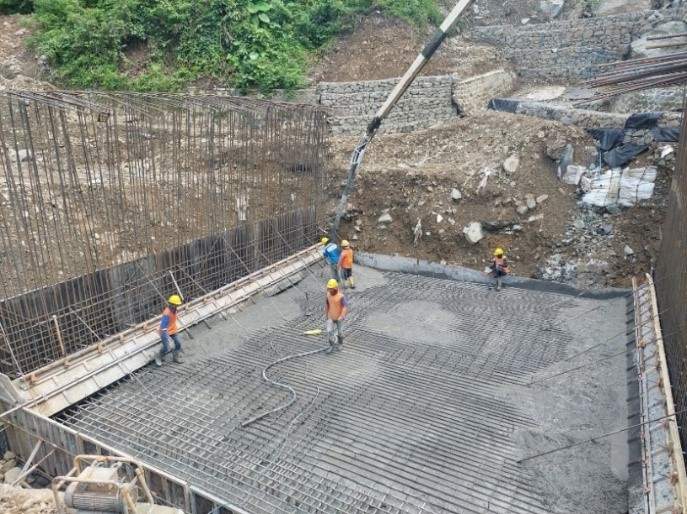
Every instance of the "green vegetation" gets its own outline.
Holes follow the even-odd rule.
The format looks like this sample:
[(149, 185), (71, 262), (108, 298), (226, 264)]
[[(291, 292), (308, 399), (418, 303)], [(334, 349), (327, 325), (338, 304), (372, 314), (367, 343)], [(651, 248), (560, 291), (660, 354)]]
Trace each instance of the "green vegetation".
[(0, 0), (0, 14), (27, 14), (33, 11), (33, 0)]
[(308, 57), (353, 25), (357, 16), (377, 9), (406, 21), (419, 28), (441, 20), (436, 0), (0, 0), (0, 13), (27, 12), (33, 8), (33, 18), (38, 30), (32, 42), (37, 52), (47, 56), (57, 80), (70, 88), (129, 89), (140, 91), (177, 91), (200, 77), (247, 91), (256, 89), (264, 92), (277, 88), (292, 90), (303, 85)]

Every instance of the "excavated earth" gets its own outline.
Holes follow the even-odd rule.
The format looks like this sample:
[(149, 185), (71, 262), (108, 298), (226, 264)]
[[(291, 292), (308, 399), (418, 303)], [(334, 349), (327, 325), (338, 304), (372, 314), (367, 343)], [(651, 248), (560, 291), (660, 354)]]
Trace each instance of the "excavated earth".
[[(585, 130), (531, 117), (487, 111), (410, 134), (380, 134), (368, 148), (348, 207), (347, 220), (339, 233), (361, 251), (400, 255), (482, 269), (494, 247), (502, 246), (514, 262), (513, 274), (542, 279), (548, 268), (554, 278), (582, 287), (631, 287), (631, 277), (649, 271), (655, 261), (672, 171), (672, 164), (659, 159), (660, 149), (656, 147), (637, 158), (629, 166), (658, 166), (655, 194), (649, 202), (617, 213), (580, 204), (576, 188), (556, 179), (557, 162), (566, 143), (573, 144), (577, 164), (589, 164), (597, 157), (594, 140)], [(386, 21), (377, 15), (363, 20), (355, 30), (323, 54), (313, 73), (313, 79), (345, 81), (382, 79), (401, 76), (416, 56), (425, 38), (403, 23)], [(459, 36), (449, 39), (422, 73), (429, 75), (454, 73), (466, 77), (505, 67), (497, 48), (469, 43)], [(357, 138), (332, 138), (332, 177), (328, 191), (332, 212), (342, 191)], [(463, 235), (463, 228), (474, 220), (492, 229), (478, 244), (469, 244)], [(515, 205), (525, 203), (527, 195), (546, 199), (523, 215), (518, 215)], [(521, 160), (517, 171), (509, 176), (503, 171), (503, 161), (516, 153)], [(476, 193), (486, 167), (496, 172), (487, 179), (486, 187)], [(424, 233), (415, 246), (413, 230), (419, 219)], [(523, 15), (532, 6), (522, 1), (511, 16)], [(517, 84), (518, 89), (536, 91), (542, 85)], [(554, 272), (567, 266), (576, 268), (574, 275)], [(499, 13), (496, 5), (485, 6), (491, 13), (490, 21)], [(377, 222), (384, 212), (392, 217), (390, 224)], [(450, 197), (455, 188), (463, 197), (456, 202)], [(471, 17), (472, 24), (485, 18)]]

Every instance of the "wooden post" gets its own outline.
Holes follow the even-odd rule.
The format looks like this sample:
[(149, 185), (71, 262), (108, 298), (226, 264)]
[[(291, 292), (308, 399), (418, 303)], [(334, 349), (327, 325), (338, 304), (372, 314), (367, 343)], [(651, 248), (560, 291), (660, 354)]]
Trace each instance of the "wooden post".
[(62, 357), (64, 358), (64, 362), (65, 366), (69, 366), (69, 360), (67, 357), (66, 351), (58, 321), (57, 316), (53, 314), (52, 318), (54, 323), (57, 336), (61, 352)]

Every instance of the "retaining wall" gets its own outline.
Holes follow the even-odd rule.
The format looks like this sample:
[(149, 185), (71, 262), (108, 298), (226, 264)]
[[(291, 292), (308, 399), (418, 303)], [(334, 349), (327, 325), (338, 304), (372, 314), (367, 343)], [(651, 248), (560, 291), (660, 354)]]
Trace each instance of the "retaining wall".
[[(331, 125), (333, 134), (355, 134), (362, 133), (371, 119), (384, 102), (399, 80), (399, 78), (383, 80), (336, 83), (324, 82), (318, 84), (319, 104), (332, 109)], [(420, 77), (416, 79), (382, 125), (383, 130), (391, 132), (407, 132), (430, 127), (435, 124), (457, 116), (457, 111), (452, 99), (453, 77), (448, 76)]]
[(660, 88), (624, 94), (616, 97), (611, 101), (611, 106), (614, 111), (625, 113), (637, 113), (667, 111), (682, 111), (684, 102), (685, 88), (681, 86), (673, 86), (675, 87)]
[(597, 73), (599, 64), (620, 60), (629, 52), (631, 41), (664, 19), (664, 15), (654, 12), (635, 12), (613, 16), (560, 21), (524, 26), (513, 26), (507, 25), (475, 27), (466, 35), (470, 40), (499, 46), (507, 59), (513, 63), (519, 76), (529, 80), (543, 80), (552, 81), (561, 80), (572, 81), (590, 78)]
[(507, 94), (513, 90), (515, 83), (515, 77), (512, 73), (499, 69), (463, 80), (456, 80), (453, 87), (453, 100), (461, 114), (471, 114), (486, 110), (490, 99), (496, 97)]

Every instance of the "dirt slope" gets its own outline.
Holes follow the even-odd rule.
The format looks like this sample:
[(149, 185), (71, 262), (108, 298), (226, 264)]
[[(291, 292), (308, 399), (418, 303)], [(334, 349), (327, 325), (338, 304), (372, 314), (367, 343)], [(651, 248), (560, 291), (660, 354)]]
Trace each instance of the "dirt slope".
[[(595, 155), (594, 140), (583, 130), (524, 116), (488, 112), (412, 134), (384, 135), (377, 137), (367, 151), (351, 201), (350, 221), (342, 226), (341, 235), (352, 240), (359, 250), (414, 257), (482, 269), (493, 247), (503, 246), (515, 262), (513, 269), (517, 275), (552, 278), (583, 286), (630, 286), (632, 275), (649, 271), (659, 248), (658, 227), (662, 222), (671, 168), (661, 167), (653, 202), (614, 214), (579, 204), (575, 188), (557, 181), (555, 159), (568, 141), (575, 149), (575, 164), (589, 164)], [(325, 53), (316, 68), (315, 79), (344, 81), (381, 79), (402, 75), (427, 40), (406, 25), (376, 16), (365, 20), (339, 44)], [(503, 67), (497, 48), (470, 45), (458, 37), (449, 39), (424, 70), (426, 74), (458, 73), (464, 77)], [(333, 179), (329, 192), (333, 209), (348, 171), (350, 155), (357, 142), (356, 138), (334, 138), (332, 145)], [(497, 228), (474, 246), (463, 237), (463, 228), (473, 220)], [(514, 153), (520, 157), (520, 168), (511, 176), (506, 176), (501, 163)], [(517, 214), (517, 206), (526, 203), (527, 195), (546, 199), (524, 214)], [(655, 150), (639, 157), (631, 166), (656, 164)], [(487, 167), (495, 171), (480, 195), (474, 193)], [(424, 233), (415, 246), (413, 230), (420, 218)], [(385, 224), (377, 221), (387, 209), (393, 221)], [(451, 199), (451, 190), (458, 189), (463, 196), (458, 202)], [(634, 251), (630, 256), (625, 253), (626, 245)]]

